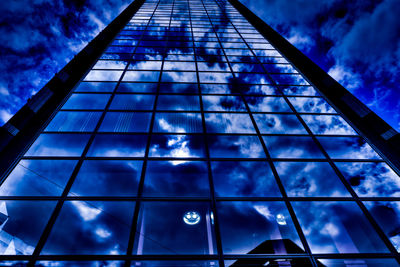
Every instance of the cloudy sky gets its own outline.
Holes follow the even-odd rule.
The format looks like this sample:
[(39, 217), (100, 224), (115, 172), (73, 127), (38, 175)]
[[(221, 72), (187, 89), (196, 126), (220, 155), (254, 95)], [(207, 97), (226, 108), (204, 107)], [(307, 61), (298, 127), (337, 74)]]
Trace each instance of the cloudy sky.
[[(398, 85), (400, 81), (400, 24), (398, 20), (400, 13), (400, 7), (397, 0), (356, 0), (352, 1), (340, 0), (240, 0), (347, 88), (396, 129), (400, 131), (400, 89)], [(0, 125), (4, 124), (26, 101), (30, 96), (36, 92), (98, 33), (102, 29), (129, 4), (130, 0), (13, 0), (0, 3), (0, 78)]]

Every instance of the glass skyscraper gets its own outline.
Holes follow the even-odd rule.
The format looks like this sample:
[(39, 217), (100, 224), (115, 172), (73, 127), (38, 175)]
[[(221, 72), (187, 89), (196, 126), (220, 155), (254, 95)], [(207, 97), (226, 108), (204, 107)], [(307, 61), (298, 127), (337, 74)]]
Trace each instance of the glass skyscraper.
[(77, 266), (383, 266), (398, 266), (400, 245), (400, 178), (380, 153), (376, 152), (315, 87), (227, 0), (146, 0), (92, 66), (58, 107), (3, 177), (0, 192), (0, 265)]

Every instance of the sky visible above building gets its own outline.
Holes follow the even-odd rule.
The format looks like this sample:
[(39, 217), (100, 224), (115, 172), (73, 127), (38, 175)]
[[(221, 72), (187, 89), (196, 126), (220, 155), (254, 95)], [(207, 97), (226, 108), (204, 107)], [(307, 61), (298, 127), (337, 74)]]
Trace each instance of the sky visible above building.
[[(400, 91), (398, 85), (400, 81), (399, 71), (400, 65), (400, 24), (397, 19), (400, 14), (400, 6), (396, 0), (347, 1), (343, 0), (311, 0), (307, 1), (297, 0), (240, 0), (248, 7), (354, 94), (393, 127), (400, 130)], [(4, 123), (23, 106), (28, 98), (42, 88), (52, 77), (129, 4), (131, 0), (88, 0), (84, 1), (72, 0), (16, 0), (0, 2), (0, 11), (2, 15), (0, 19), (0, 126)]]

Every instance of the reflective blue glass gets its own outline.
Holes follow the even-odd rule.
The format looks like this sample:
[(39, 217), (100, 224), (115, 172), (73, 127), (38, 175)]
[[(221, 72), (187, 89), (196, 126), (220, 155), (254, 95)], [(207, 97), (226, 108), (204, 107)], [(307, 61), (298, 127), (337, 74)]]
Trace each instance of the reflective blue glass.
[(199, 98), (198, 96), (193, 96), (173, 95), (161, 95), (158, 97), (157, 106), (157, 110), (175, 110), (196, 111), (200, 111)]
[(262, 135), (263, 134), (307, 134), (307, 132), (295, 115), (277, 114), (254, 114), (253, 116)]
[(119, 135), (103, 134), (96, 136), (88, 152), (87, 156), (98, 157), (143, 157), (145, 152), (145, 148), (147, 140), (147, 135)]
[(213, 135), (208, 137), (208, 143), (210, 152), (210, 156), (214, 158), (264, 158), (266, 157), (262, 146), (257, 136), (217, 136)]
[(150, 149), (149, 153), (150, 157), (162, 157), (185, 158), (192, 158), (203, 157), (205, 156), (204, 147), (204, 139), (202, 136), (186, 135), (153, 135), (151, 138), (151, 142)]
[(285, 101), (283, 97), (246, 97), (245, 99), (249, 106), (251, 111), (256, 112), (291, 112), (291, 110), (287, 103)]
[(202, 125), (202, 119), (200, 113), (156, 113), (154, 121), (154, 125), (153, 132), (163, 132), (184, 133), (199, 133), (203, 132)]
[[(237, 96), (202, 96), (203, 103), (203, 107), (205, 111), (246, 111), (246, 108), (244, 103), (241, 97)], [(216, 93), (214, 92), (209, 92), (212, 93)]]
[(321, 151), (311, 137), (297, 136), (267, 136), (263, 137), (270, 154), (272, 158), (325, 158)]
[(61, 111), (57, 113), (57, 114), (46, 128), (45, 131), (71, 132), (77, 131), (78, 132), (89, 132), (94, 130), (101, 115), (101, 112), (91, 112), (65, 111)]
[(249, 115), (247, 114), (218, 113), (206, 113), (205, 116), (206, 127), (208, 133), (256, 133)]
[(62, 109), (104, 109), (111, 95), (107, 94), (73, 94), (63, 106)]
[(136, 95), (116, 94), (110, 106), (111, 111), (112, 110), (152, 110), (155, 99), (155, 95), (148, 95), (134, 94)]
[(378, 155), (364, 139), (360, 137), (318, 137), (319, 141), (327, 152), (330, 157), (336, 159), (380, 159), (379, 155)]
[(151, 117), (151, 113), (139, 112), (108, 112), (105, 116), (103, 121), (99, 129), (99, 132), (147, 132), (149, 129), (150, 121)]

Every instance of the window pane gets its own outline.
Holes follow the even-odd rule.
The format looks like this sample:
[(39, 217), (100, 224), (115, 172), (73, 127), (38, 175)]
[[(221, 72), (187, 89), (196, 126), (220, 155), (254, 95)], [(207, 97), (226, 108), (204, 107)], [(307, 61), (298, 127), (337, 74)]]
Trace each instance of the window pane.
[(201, 114), (197, 113), (156, 113), (155, 118), (153, 132), (164, 132), (185, 133), (200, 133), (203, 131)]
[(101, 132), (146, 132), (149, 130), (149, 126), (151, 117), (151, 113), (133, 112), (108, 112), (104, 118), (99, 130)]
[(85, 132), (89, 132), (94, 130), (101, 115), (101, 112), (75, 112), (60, 111), (56, 115), (52, 120), (48, 126), (46, 127), (45, 131), (51, 131), (66, 132), (70, 131)]
[(256, 112), (292, 112), (290, 108), (286, 102), (285, 101), (283, 97), (247, 97), (245, 98), (249, 106), (251, 111)]
[(149, 161), (147, 164), (144, 188), (144, 196), (178, 197), (179, 196), (209, 196), (209, 189), (208, 170), (205, 162), (187, 161), (178, 161)]
[(141, 204), (141, 209), (137, 231), (134, 254), (202, 254), (213, 254), (217, 252), (214, 243), (214, 234), (213, 223), (211, 219), (212, 214), (209, 204), (205, 202), (145, 202)]
[(31, 255), (33, 252), (56, 204), (56, 201), (12, 201), (7, 200), (3, 201), (0, 201), (2, 222), (1, 237), (1, 246), (0, 255)]
[(362, 213), (358, 206), (352, 202), (294, 202), (293, 206), (299, 220), (301, 226), (313, 253), (357, 253), (386, 252), (388, 251), (384, 244), (380, 239), (377, 234)]
[(81, 167), (72, 187), (69, 194), (71, 196), (136, 196), (141, 173), (142, 163), (141, 161), (131, 161), (109, 160), (106, 161), (90, 160), (89, 161), (85, 161)]
[(118, 87), (117, 90), (117, 92), (123, 92), (142, 93), (155, 93), (157, 90), (157, 83), (133, 83), (121, 82)]
[(264, 140), (271, 156), (271, 157), (276, 158), (324, 158), (323, 154), (313, 140), (309, 137), (277, 136), (265, 136)]
[(0, 196), (57, 196), (61, 195), (68, 180), (77, 162), (78, 161), (64, 160), (21, 160), (4, 182), (0, 188)]
[(155, 99), (155, 95), (143, 95), (139, 94), (135, 95), (126, 95), (116, 94), (111, 104), (110, 109), (115, 110), (152, 110)]
[(379, 155), (369, 146), (363, 138), (359, 137), (318, 137), (319, 142), (320, 142), (331, 158), (338, 159), (380, 159)]
[(205, 117), (207, 132), (212, 133), (256, 133), (249, 115), (247, 114), (218, 113), (206, 113)]
[(204, 140), (202, 136), (184, 135), (153, 135), (151, 138), (151, 144), (149, 153), (150, 157), (162, 157), (185, 158), (192, 158), (203, 157), (205, 156), (204, 147)]
[(111, 135), (105, 134), (103, 135), (97, 135), (94, 140), (88, 152), (88, 156), (99, 157), (143, 157), (147, 140), (147, 135)]
[(89, 140), (90, 135), (86, 134), (41, 134), (26, 153), (25, 156), (80, 156), (82, 153), (88, 140)]
[(62, 109), (104, 109), (111, 95), (107, 94), (72, 94), (68, 100), (63, 106)]
[(281, 180), (289, 197), (350, 197), (350, 195), (343, 184), (328, 163), (324, 162), (276, 162), (275, 165)]
[(278, 115), (272, 114), (253, 114), (254, 118), (261, 133), (262, 134), (307, 134), (307, 132), (302, 125), (295, 115), (277, 114)]
[(55, 254), (113, 254), (111, 255), (125, 254), (128, 245), (128, 241), (131, 225), (134, 206), (133, 202), (118, 201), (114, 202), (98, 201), (68, 201), (65, 202), (42, 251), (44, 255)]
[(197, 96), (191, 96), (169, 95), (160, 95), (158, 98), (157, 106), (157, 110), (174, 110), (199, 111), (200, 109), (199, 101), (199, 97)]
[(289, 214), (283, 202), (254, 202), (235, 201), (231, 202), (217, 202), (219, 223), (220, 223), (222, 243), (224, 253), (231, 254), (298, 254), (305, 253)]
[(288, 99), (298, 112), (313, 113), (336, 113), (336, 111), (322, 98), (317, 98), (297, 97), (289, 97)]
[(257, 136), (209, 136), (208, 141), (210, 152), (211, 157), (216, 158), (265, 158), (265, 154), (262, 146)]
[(204, 110), (209, 111), (246, 111), (246, 108), (242, 99), (238, 96), (202, 96)]
[(400, 197), (400, 177), (385, 163), (365, 163), (357, 162), (341, 163), (335, 163), (357, 194), (361, 197)]
[(75, 90), (75, 92), (112, 92), (117, 84), (116, 82), (81, 82)]
[(268, 163), (263, 161), (214, 161), (211, 163), (215, 189), (217, 196), (224, 197), (261, 197), (280, 196), (279, 189), (276, 184), (276, 182)]
[(310, 115), (301, 115), (302, 119), (303, 119), (314, 134), (323, 135), (323, 134), (340, 135), (358, 135), (345, 120), (339, 116), (331, 115), (322, 115), (318, 116)]

